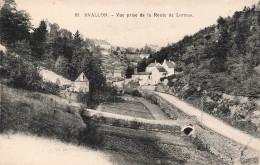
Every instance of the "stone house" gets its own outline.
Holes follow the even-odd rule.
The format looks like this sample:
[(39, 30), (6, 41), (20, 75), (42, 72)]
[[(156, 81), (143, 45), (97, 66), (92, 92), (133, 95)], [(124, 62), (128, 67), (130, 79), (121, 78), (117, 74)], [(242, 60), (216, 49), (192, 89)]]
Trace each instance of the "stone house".
[(162, 67), (164, 67), (165, 68), (167, 72), (167, 76), (173, 75), (174, 74), (174, 70), (176, 65), (175, 63), (169, 60), (170, 61), (166, 61), (166, 60), (165, 58), (163, 64), (162, 62)]
[(89, 81), (83, 72), (82, 72), (75, 81), (74, 81), (69, 89), (69, 91), (74, 92), (85, 92), (83, 93), (89, 92)]

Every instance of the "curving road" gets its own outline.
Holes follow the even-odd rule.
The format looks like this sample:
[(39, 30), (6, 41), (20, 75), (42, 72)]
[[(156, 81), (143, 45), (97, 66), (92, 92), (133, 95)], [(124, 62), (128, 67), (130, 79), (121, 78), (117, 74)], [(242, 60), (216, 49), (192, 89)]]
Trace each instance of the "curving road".
[(244, 145), (247, 145), (252, 148), (257, 150), (260, 151), (260, 139), (256, 138), (241, 131), (237, 129), (210, 115), (196, 108), (181, 100), (174, 96), (164, 93), (154, 92), (169, 102), (173, 105), (189, 115), (196, 116), (199, 121), (200, 122), (204, 125), (216, 132), (224, 136)]

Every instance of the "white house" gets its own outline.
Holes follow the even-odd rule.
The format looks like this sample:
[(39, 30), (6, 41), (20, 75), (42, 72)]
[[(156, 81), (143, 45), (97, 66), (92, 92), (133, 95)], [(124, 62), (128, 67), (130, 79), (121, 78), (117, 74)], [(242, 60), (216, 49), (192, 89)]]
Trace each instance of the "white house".
[(161, 66), (161, 64), (156, 62), (156, 61), (155, 59), (155, 63), (150, 63), (146, 68), (145, 72), (152, 72), (154, 68), (154, 67), (159, 66)]
[(137, 72), (137, 68), (135, 68), (134, 73), (132, 76), (132, 78), (134, 81), (138, 81), (140, 85), (149, 85), (151, 84), (152, 72)]
[(162, 62), (162, 67), (164, 67), (165, 68), (167, 72), (167, 76), (173, 75), (174, 73), (174, 69), (176, 65), (175, 63), (169, 60), (170, 61), (166, 61), (166, 60), (165, 58), (163, 64)]
[(89, 81), (83, 72), (82, 72), (75, 81), (74, 81), (69, 89), (70, 91), (75, 92), (89, 92)]
[(160, 80), (161, 78), (166, 76), (167, 72), (165, 68), (161, 66), (156, 66), (152, 68), (152, 74), (150, 84), (153, 85), (160, 83)]
[(154, 63), (150, 63), (146, 68), (145, 72), (141, 72), (137, 73), (137, 71), (135, 68), (135, 72), (132, 76), (132, 79), (139, 82), (140, 85), (155, 85), (161, 82), (160, 79), (167, 76), (175, 74), (174, 70), (175, 66), (175, 63), (169, 60), (169, 61), (164, 60), (163, 64), (158, 63), (155, 61)]

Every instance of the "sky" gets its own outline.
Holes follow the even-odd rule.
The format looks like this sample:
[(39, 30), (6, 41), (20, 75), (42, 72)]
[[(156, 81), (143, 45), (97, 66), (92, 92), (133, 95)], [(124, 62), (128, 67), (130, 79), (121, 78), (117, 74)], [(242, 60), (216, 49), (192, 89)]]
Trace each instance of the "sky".
[[(16, 0), (18, 10), (19, 9), (25, 10), (30, 14), (32, 23), (36, 28), (41, 20), (47, 20), (51, 23), (57, 23), (61, 27), (69, 30), (74, 34), (78, 29), (84, 37), (95, 39), (103, 39), (116, 46), (133, 47), (142, 47), (146, 44), (154, 44), (160, 46), (160, 47), (165, 46), (169, 43), (174, 43), (181, 39), (186, 35), (191, 35), (204, 28), (205, 27), (215, 24), (219, 16), (225, 17), (233, 15), (235, 11), (240, 11), (246, 6), (251, 6), (259, 1), (257, 0), (94, 0)], [(84, 17), (84, 13), (107, 13), (108, 17)], [(176, 13), (183, 14), (191, 14), (193, 17), (176, 17)], [(154, 17), (154, 13), (162, 14), (166, 14), (166, 17)], [(139, 17), (127, 18), (127, 14), (137, 14)], [(117, 17), (116, 13), (124, 14), (125, 17)], [(169, 17), (170, 12), (175, 16), (173, 17)], [(75, 13), (79, 13), (79, 17), (75, 17)], [(140, 17), (141, 13), (145, 14), (145, 17)], [(151, 14), (151, 17), (147, 17), (147, 13)]]

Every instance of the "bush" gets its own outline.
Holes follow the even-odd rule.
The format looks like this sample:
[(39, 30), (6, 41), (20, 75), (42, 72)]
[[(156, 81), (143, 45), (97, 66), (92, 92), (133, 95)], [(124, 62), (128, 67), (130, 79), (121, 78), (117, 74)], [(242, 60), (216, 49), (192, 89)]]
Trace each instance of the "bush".
[(22, 59), (14, 57), (13, 56), (9, 54), (4, 60), (5, 62), (7, 71), (9, 75), (9, 81), (8, 85), (13, 86), (11, 87), (19, 88), (36, 91), (38, 91), (42, 88), (40, 86), (42, 79), (38, 72), (37, 68), (31, 63)]
[(203, 110), (207, 112), (212, 113), (215, 107), (216, 109), (218, 105), (218, 103), (214, 102), (204, 102)]
[(71, 108), (71, 107), (67, 105), (65, 110), (67, 113), (74, 114), (74, 112)]
[(47, 94), (51, 94), (58, 95), (60, 93), (60, 89), (58, 85), (54, 83), (49, 82), (45, 82), (41, 81), (41, 89), (37, 91), (39, 91)]
[(103, 124), (107, 123), (107, 119), (103, 116), (100, 116), (98, 120), (99, 120), (99, 123)]
[(158, 99), (156, 95), (155, 94), (151, 94), (147, 93), (145, 98), (148, 100), (149, 100), (153, 103), (157, 105), (158, 105)]
[(141, 123), (136, 121), (131, 121), (130, 124), (130, 128), (135, 129), (139, 129), (141, 127)]
[(89, 98), (89, 93), (79, 92), (76, 94), (77, 103), (78, 102), (85, 104), (88, 102)]
[(114, 126), (120, 127), (121, 126), (120, 121), (119, 119), (114, 119), (113, 123), (111, 124)]
[(196, 147), (198, 150), (202, 151), (206, 151), (210, 152), (209, 147), (208, 149), (208, 145), (207, 147), (197, 136), (194, 138), (192, 136), (192, 142)]
[(95, 120), (94, 117), (91, 116), (87, 113), (86, 112), (88, 111), (80, 110), (80, 115), (86, 125), (86, 127), (79, 132), (79, 134), (78, 138), (79, 144), (84, 144), (92, 146), (92, 147), (97, 146), (102, 146), (104, 141), (104, 134), (98, 131), (99, 128), (98, 121)]

